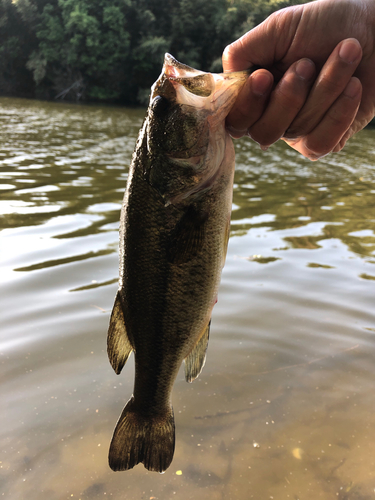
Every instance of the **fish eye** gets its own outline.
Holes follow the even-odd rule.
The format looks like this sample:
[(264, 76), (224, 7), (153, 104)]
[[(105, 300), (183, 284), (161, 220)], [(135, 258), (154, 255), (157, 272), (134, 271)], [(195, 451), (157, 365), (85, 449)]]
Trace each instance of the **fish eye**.
[(158, 95), (152, 100), (151, 107), (151, 109), (154, 114), (159, 117), (163, 117), (167, 111), (169, 107), (169, 101), (165, 97)]

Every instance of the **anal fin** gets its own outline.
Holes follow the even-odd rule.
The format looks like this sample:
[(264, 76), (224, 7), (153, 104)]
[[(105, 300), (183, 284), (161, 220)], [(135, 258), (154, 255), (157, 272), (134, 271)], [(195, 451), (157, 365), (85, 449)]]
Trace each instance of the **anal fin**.
[(187, 382), (191, 382), (197, 378), (201, 372), (204, 366), (206, 358), (206, 353), (208, 345), (211, 320), (210, 320), (205, 329), (202, 335), (199, 340), (190, 353), (185, 359), (185, 378)]
[(121, 293), (117, 292), (114, 305), (111, 316), (107, 339), (107, 351), (110, 362), (116, 374), (120, 373), (133, 349), (129, 340), (126, 330), (120, 294)]

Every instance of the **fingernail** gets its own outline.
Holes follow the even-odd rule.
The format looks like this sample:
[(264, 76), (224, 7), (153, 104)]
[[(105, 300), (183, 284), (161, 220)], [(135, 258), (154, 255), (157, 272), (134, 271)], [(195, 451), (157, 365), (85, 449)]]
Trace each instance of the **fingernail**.
[(304, 156), (311, 160), (312, 161), (316, 161), (320, 159), (320, 158), (325, 155), (322, 155), (311, 149), (306, 145), (306, 141), (304, 141), (304, 153), (303, 151)]
[(294, 128), (288, 128), (285, 132), (283, 136), (285, 138), (289, 140), (293, 140), (297, 141), (298, 140), (302, 137), (302, 131)]
[(273, 78), (270, 74), (263, 72), (259, 72), (261, 73), (256, 73), (252, 76), (251, 81), (251, 89), (253, 93), (260, 96), (266, 94), (269, 90), (273, 82)]
[(349, 82), (343, 93), (346, 96), (353, 99), (358, 95), (361, 89), (360, 83), (358, 79), (354, 77), (349, 81)]
[(306, 157), (312, 161), (317, 161), (325, 157), (331, 153), (331, 151), (330, 151), (326, 153), (320, 154), (313, 152), (307, 148), (306, 149), (307, 153)]
[(309, 59), (301, 59), (297, 64), (295, 70), (297, 75), (302, 78), (306, 80), (308, 80), (312, 78), (314, 74), (315, 70), (315, 66), (313, 62)]
[(236, 129), (230, 125), (227, 125), (226, 128), (232, 138), (237, 139), (242, 137), (245, 135), (247, 135), (248, 131), (247, 129), (240, 130)]
[(294, 129), (287, 129), (285, 132), (283, 137), (289, 140), (293, 140), (298, 138), (297, 134), (292, 130)]
[(340, 58), (345, 62), (349, 64), (351, 64), (355, 62), (360, 56), (361, 52), (361, 47), (357, 41), (352, 40), (348, 40), (343, 42), (340, 48), (339, 53)]

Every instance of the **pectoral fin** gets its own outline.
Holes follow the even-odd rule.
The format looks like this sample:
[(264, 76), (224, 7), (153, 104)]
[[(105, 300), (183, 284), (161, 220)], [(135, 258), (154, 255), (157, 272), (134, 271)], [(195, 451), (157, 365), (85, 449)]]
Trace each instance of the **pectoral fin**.
[(206, 223), (208, 216), (208, 214), (198, 212), (193, 206), (190, 206), (182, 217), (174, 230), (171, 234), (170, 241), (170, 245), (168, 249), (168, 259), (171, 263), (179, 265), (188, 262), (197, 256), (203, 245), (206, 231)]
[(128, 358), (133, 349), (130, 342), (126, 331), (120, 295), (118, 291), (117, 294), (111, 316), (107, 339), (107, 351), (110, 362), (116, 374), (120, 373)]
[(185, 359), (185, 378), (187, 382), (191, 382), (198, 377), (202, 370), (205, 363), (207, 347), (208, 347), (209, 333), (211, 320), (210, 320), (201, 337), (193, 349), (190, 353)]

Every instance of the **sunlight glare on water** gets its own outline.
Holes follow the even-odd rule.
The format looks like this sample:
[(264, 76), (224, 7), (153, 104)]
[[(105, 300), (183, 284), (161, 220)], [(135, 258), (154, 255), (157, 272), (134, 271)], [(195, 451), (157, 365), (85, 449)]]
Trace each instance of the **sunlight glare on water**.
[(171, 467), (162, 475), (148, 472), (140, 465), (128, 472), (112, 473), (107, 464), (108, 448), (115, 423), (132, 391), (135, 364), (132, 356), (119, 377), (111, 370), (106, 353), (106, 332), (118, 281), (118, 221), (129, 163), (145, 110), (63, 104), (0, 98), (0, 219), (1, 313), (0, 346), (2, 409), (0, 472), (0, 496), (11, 499), (45, 500), (111, 498), (125, 500), (144, 499), (236, 499), (366, 500), (375, 497), (375, 423), (374, 419), (375, 345), (375, 168), (374, 129), (360, 132), (341, 153), (311, 164), (281, 143), (264, 152), (246, 138), (236, 142), (236, 165), (231, 236), (217, 304), (214, 309), (207, 361), (201, 376), (192, 384), (185, 384), (182, 370), (175, 383), (173, 401), (176, 420), (176, 452)]

